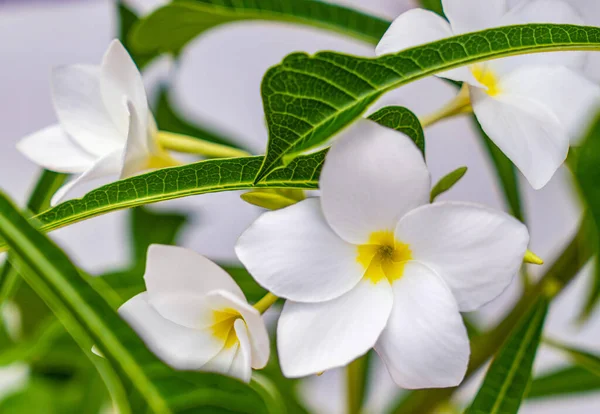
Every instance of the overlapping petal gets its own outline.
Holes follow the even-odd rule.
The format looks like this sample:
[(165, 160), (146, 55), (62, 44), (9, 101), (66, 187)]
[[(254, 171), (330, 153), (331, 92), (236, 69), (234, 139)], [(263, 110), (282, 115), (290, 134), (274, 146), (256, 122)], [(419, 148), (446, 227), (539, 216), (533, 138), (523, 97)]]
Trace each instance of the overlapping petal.
[(414, 143), (403, 134), (368, 120), (360, 120), (345, 130), (333, 144), (328, 154), (320, 177), (321, 203), (326, 220), (339, 236), (352, 244), (362, 244), (367, 242), (374, 231), (393, 230), (399, 219), (410, 210), (429, 201), (430, 177), (422, 155)]
[(374, 348), (384, 361), (393, 379), (400, 387), (409, 389), (447, 387), (459, 385), (466, 372), (470, 352), (468, 337), (456, 302), (451, 291), (433, 270), (417, 262), (408, 262), (403, 277), (392, 284), (394, 298), (392, 311), (389, 320)]
[(283, 373), (288, 377), (301, 377), (345, 365), (368, 351), (374, 345), (385, 326), (392, 308), (393, 297), (391, 288), (386, 279), (376, 284), (364, 279), (349, 292), (331, 301), (318, 303), (298, 303), (287, 300), (279, 320), (277, 333), (279, 357)]
[(317, 302), (331, 300), (347, 292), (355, 286), (362, 277), (365, 270), (357, 261), (357, 248), (339, 237), (327, 223), (323, 215), (319, 199), (313, 197), (281, 210), (264, 213), (240, 236), (236, 246), (236, 254), (258, 283), (277, 296), (301, 302)]
[(442, 202), (421, 207), (406, 215), (398, 224), (395, 235), (397, 239), (409, 244), (413, 259), (426, 265), (444, 280), (456, 298), (460, 311), (473, 311), (501, 294), (518, 272), (529, 241), (529, 236), (526, 226), (507, 214), (474, 204), (454, 202)]
[(231, 366), (229, 370), (229, 375), (239, 378), (243, 381), (250, 382), (252, 372), (251, 365), (252, 361), (250, 340), (248, 335), (248, 331), (243, 320), (239, 319), (234, 322), (234, 329), (239, 342), (239, 345)]

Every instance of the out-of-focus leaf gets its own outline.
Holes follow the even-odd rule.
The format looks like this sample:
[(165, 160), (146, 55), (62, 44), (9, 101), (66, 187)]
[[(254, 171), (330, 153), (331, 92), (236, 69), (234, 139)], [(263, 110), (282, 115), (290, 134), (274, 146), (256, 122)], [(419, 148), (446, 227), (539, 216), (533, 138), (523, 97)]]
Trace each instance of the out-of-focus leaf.
[(450, 190), (466, 173), (468, 169), (465, 165), (451, 172), (445, 176), (440, 179), (436, 185), (432, 188), (430, 198), (430, 202), (433, 202), (440, 195)]
[(571, 366), (566, 368), (562, 368), (540, 376), (534, 379), (527, 397), (529, 399), (554, 398), (592, 392), (600, 392), (600, 377), (586, 369), (580, 366)]
[(432, 11), (444, 17), (444, 13), (441, 0), (420, 0), (421, 7)]
[(579, 349), (575, 347), (560, 343), (554, 340), (545, 340), (545, 344), (549, 345), (556, 349), (565, 353), (570, 358), (572, 362), (591, 372), (600, 378), (600, 357), (589, 352)]
[(177, 54), (190, 41), (210, 29), (230, 22), (254, 20), (283, 22), (310, 26), (342, 33), (370, 43), (376, 44), (388, 28), (390, 22), (346, 7), (315, 0), (240, 0), (236, 1), (222, 0), (175, 1), (157, 10), (142, 20), (135, 28), (131, 36), (131, 45), (141, 53), (170, 53)]
[(533, 363), (540, 341), (545, 319), (548, 309), (548, 300), (540, 299), (511, 335), (493, 361), (487, 373), (484, 381), (471, 406), (466, 410), (465, 414), (506, 414), (517, 413), (525, 394), (530, 381)]
[(265, 402), (269, 414), (277, 414), (286, 413), (287, 411), (285, 400), (277, 387), (268, 377), (258, 372), (254, 372), (251, 381), (250, 386), (260, 394)]
[(139, 20), (138, 16), (128, 7), (124, 3), (123, 1), (117, 1), (118, 25), (119, 32), (118, 33), (118, 37), (128, 50), (132, 58), (140, 70), (147, 65), (153, 58), (157, 56), (156, 54), (150, 54), (137, 52), (137, 51), (130, 47), (129, 40), (129, 36), (132, 29)]
[(413, 140), (424, 156), (425, 154), (425, 139), (423, 129), (417, 116), (407, 108), (396, 106), (390, 106), (380, 109), (368, 117), (370, 119), (386, 127), (399, 131), (403, 133)]
[[(233, 379), (213, 374), (174, 371), (156, 358), (133, 331), (119, 316), (110, 303), (82, 278), (65, 254), (44, 235), (33, 228), (4, 195), (0, 193), (0, 234), (10, 246), (12, 254), (11, 261), (25, 279), (45, 301), (78, 344), (101, 371), (109, 389), (122, 414), (143, 412), (168, 413), (208, 410), (217, 413), (243, 412), (250, 413), (264, 413), (266, 408), (260, 396), (248, 386)], [(105, 358), (91, 356), (91, 349), (95, 345)]]

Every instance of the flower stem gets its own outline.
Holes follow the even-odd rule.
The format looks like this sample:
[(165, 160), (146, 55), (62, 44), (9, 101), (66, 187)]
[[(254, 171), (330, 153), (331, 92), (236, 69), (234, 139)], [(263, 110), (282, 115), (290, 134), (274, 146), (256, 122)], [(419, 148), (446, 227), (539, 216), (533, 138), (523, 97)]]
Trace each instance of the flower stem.
[(224, 145), (213, 143), (196, 138), (166, 131), (159, 131), (156, 136), (158, 142), (163, 148), (179, 152), (197, 154), (211, 158), (230, 158), (251, 156), (252, 155), (243, 150)]
[(366, 384), (366, 378), (365, 371), (368, 366), (367, 361), (368, 355), (364, 355), (350, 363), (347, 367), (347, 414), (360, 414), (362, 405), (364, 399)]
[(254, 308), (256, 309), (262, 314), (272, 306), (279, 298), (271, 293), (269, 292), (262, 298), (257, 302), (254, 304)]
[(471, 102), (470, 101), (469, 87), (465, 82), (459, 92), (453, 100), (439, 110), (420, 119), (423, 128), (430, 126), (441, 120), (455, 116), (460, 114), (472, 112)]

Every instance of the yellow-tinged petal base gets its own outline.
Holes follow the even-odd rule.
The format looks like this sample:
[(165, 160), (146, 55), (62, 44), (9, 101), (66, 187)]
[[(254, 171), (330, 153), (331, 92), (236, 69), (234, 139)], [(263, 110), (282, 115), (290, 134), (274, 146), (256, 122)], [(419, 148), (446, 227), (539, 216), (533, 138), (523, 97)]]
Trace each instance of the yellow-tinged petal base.
[(234, 327), (234, 322), (241, 317), (240, 313), (234, 309), (230, 308), (228, 308), (221, 310), (213, 311), (213, 319), (214, 323), (211, 327), (212, 332), (215, 337), (223, 341), (224, 341), (224, 348), (230, 348), (236, 344), (238, 340)]
[(471, 69), (472, 73), (476, 80), (488, 88), (486, 92), (490, 96), (495, 96), (501, 93), (498, 76), (486, 65), (477, 64), (472, 66)]
[(412, 260), (412, 253), (408, 244), (403, 243), (395, 239), (393, 232), (389, 231), (379, 231), (371, 233), (368, 243), (358, 246), (357, 260), (365, 269), (364, 277), (376, 285), (385, 278), (391, 283), (401, 278), (404, 272), (404, 268), (407, 261)]

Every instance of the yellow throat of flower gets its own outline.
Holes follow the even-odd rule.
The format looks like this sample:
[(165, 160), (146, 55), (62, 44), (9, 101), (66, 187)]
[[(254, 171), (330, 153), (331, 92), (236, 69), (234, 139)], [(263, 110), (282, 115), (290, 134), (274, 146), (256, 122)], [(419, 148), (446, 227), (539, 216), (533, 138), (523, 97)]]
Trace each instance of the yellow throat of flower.
[(499, 79), (492, 69), (485, 65), (478, 64), (471, 67), (472, 73), (478, 82), (487, 87), (487, 91), (486, 91), (489, 96), (496, 96), (501, 92), (499, 83)]
[(401, 278), (404, 272), (405, 263), (412, 259), (412, 253), (408, 244), (402, 243), (395, 239), (393, 232), (389, 231), (378, 231), (371, 234), (367, 243), (359, 246), (357, 250), (357, 260), (365, 269), (365, 278), (376, 284), (386, 278), (390, 283)]
[(217, 338), (224, 341), (224, 348), (230, 348), (238, 343), (238, 339), (234, 328), (234, 324), (237, 319), (241, 317), (240, 313), (234, 309), (230, 308), (228, 308), (221, 310), (213, 311), (213, 324), (211, 327), (212, 334)]

